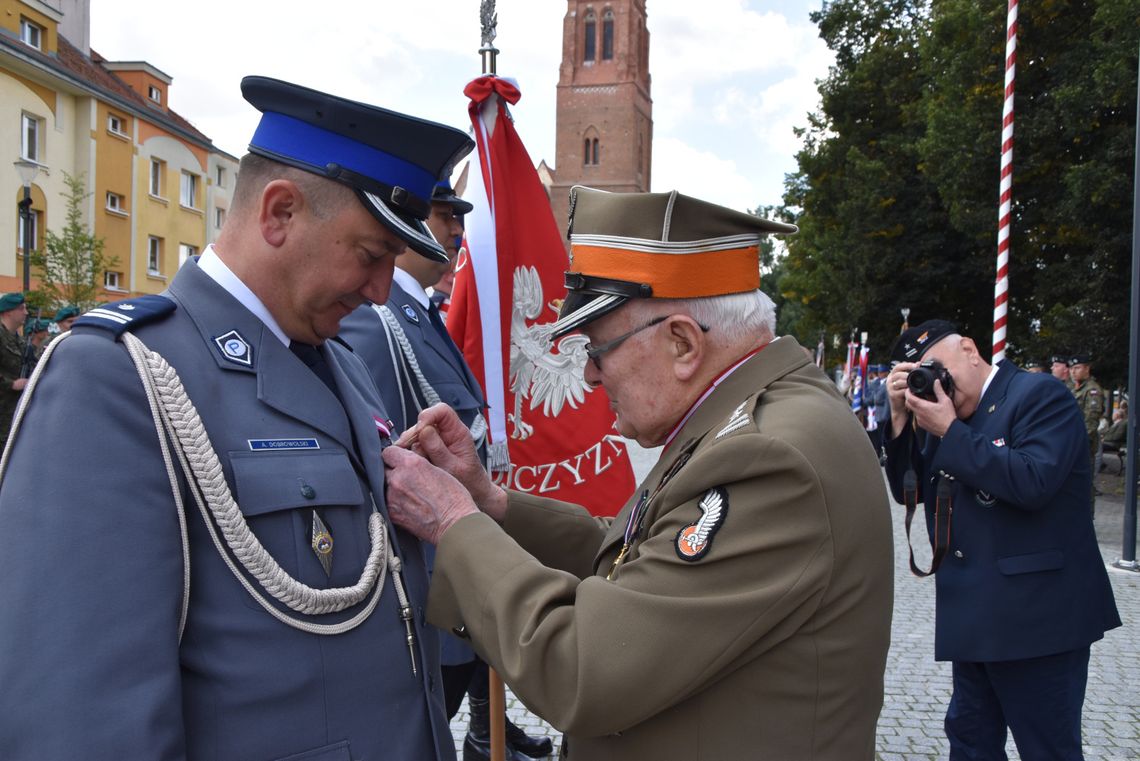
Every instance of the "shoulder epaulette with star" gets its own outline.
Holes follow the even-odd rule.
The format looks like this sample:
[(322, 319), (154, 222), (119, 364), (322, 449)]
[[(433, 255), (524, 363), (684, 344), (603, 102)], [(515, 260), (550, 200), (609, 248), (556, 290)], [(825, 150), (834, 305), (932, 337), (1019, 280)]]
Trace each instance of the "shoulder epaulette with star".
[(147, 295), (94, 308), (80, 316), (73, 324), (73, 328), (82, 327), (92, 327), (107, 331), (117, 338), (127, 331), (164, 318), (176, 311), (177, 305), (172, 299), (158, 295)]

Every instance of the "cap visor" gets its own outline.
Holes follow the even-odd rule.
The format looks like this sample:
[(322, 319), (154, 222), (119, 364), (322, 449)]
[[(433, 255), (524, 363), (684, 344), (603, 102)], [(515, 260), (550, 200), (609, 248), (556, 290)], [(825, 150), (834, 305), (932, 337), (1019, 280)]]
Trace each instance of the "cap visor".
[(357, 195), (365, 206), (374, 217), (394, 233), (417, 253), (433, 261), (446, 264), (450, 261), (447, 252), (433, 237), (423, 221), (395, 211), (374, 194), (357, 189)]
[(552, 338), (557, 338), (583, 326), (614, 310), (629, 300), (629, 297), (610, 294), (597, 294), (585, 292), (572, 291), (567, 294), (559, 314), (559, 318), (552, 325)]

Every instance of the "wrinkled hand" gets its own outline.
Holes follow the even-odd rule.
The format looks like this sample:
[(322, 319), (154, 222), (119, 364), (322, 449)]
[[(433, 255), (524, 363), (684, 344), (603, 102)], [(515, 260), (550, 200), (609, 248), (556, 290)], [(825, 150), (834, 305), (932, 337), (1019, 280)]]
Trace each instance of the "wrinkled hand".
[(407, 530), (421, 540), (437, 545), (448, 528), (461, 518), (478, 511), (463, 485), (419, 455), (400, 447), (391, 446), (384, 449), (382, 455), (385, 466), (386, 497), (389, 516), (395, 524)]
[(936, 401), (932, 402), (915, 395), (908, 390), (905, 391), (906, 407), (913, 413), (916, 424), (921, 428), (940, 437), (944, 436), (951, 425), (957, 418), (957, 413), (952, 400), (946, 394), (939, 379), (933, 385)]
[(454, 410), (445, 404), (439, 403), (421, 412), (417, 423), (402, 434), (396, 444), (423, 456), (434, 465), (459, 481), (467, 490), (476, 504), (486, 509), (488, 505), (495, 503), (501, 490), (494, 485), (480, 462), (469, 430), (458, 417)]

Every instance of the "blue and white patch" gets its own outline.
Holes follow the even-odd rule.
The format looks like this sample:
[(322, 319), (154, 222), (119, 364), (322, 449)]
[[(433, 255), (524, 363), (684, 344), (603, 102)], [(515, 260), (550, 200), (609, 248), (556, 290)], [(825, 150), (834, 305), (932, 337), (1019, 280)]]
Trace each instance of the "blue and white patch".
[(247, 440), (249, 447), (251, 451), (303, 450), (316, 450), (321, 449), (316, 438), (267, 438), (265, 439), (251, 439)]
[(417, 313), (410, 304), (404, 304), (401, 308), (404, 314), (409, 321), (415, 324), (419, 325), (419, 317)]
[(248, 367), (252, 365), (252, 347), (236, 330), (232, 330), (213, 340), (225, 358), (232, 362)]
[(161, 319), (174, 312), (177, 307), (174, 301), (166, 297), (158, 295), (148, 295), (95, 308), (81, 315), (74, 323), (74, 327), (95, 327), (109, 331), (116, 337), (131, 329)]

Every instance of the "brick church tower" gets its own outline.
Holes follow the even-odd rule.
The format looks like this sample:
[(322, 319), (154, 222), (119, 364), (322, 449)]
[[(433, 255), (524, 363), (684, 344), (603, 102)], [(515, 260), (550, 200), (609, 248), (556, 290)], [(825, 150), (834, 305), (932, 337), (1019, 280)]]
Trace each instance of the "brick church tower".
[(649, 48), (645, 0), (568, 0), (568, 10), (564, 20), (562, 64), (557, 92), (555, 168), (554, 181), (550, 188), (552, 209), (560, 230), (565, 234), (570, 188), (577, 184), (613, 191), (649, 191), (650, 183), (652, 135), (652, 103), (650, 95)]

